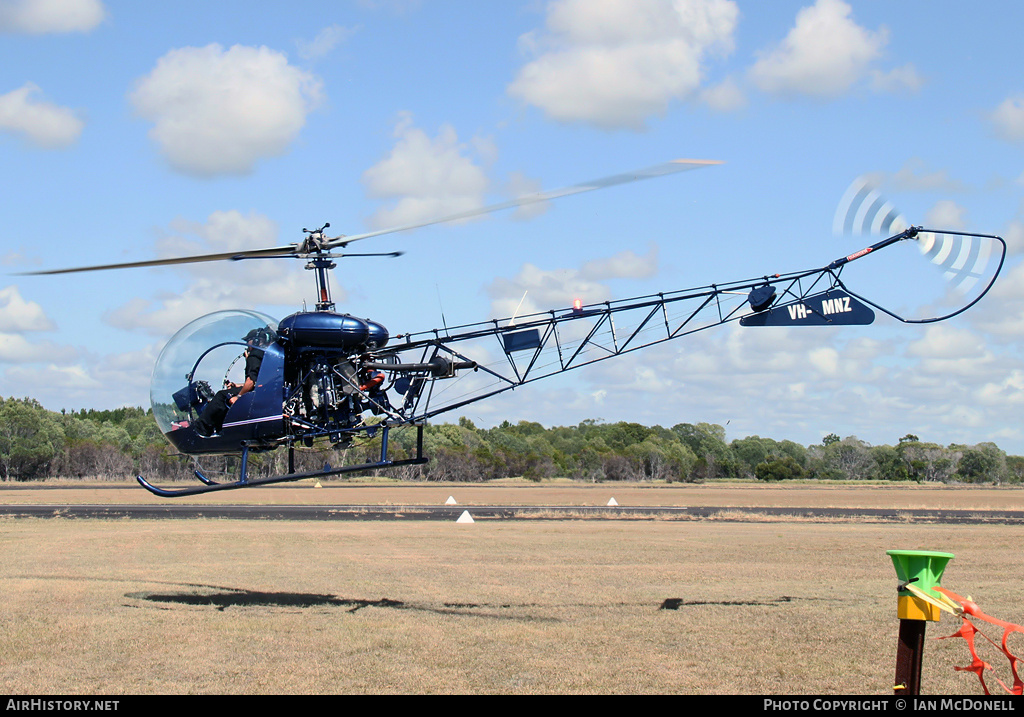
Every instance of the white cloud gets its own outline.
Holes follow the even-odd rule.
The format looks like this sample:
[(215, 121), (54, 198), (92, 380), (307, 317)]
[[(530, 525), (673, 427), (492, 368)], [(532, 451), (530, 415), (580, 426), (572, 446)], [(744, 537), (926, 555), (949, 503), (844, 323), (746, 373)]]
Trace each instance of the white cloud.
[(0, 290), (0, 332), (17, 332), (50, 330), (55, 327), (39, 304), (24, 300), (16, 286), (8, 286)]
[(658, 248), (652, 242), (646, 255), (639, 255), (631, 250), (625, 250), (605, 259), (598, 259), (587, 262), (579, 269), (582, 277), (598, 281), (613, 278), (631, 278), (636, 279), (653, 277), (657, 273), (658, 265)]
[[(51, 410), (66, 408), (87, 407), (101, 409), (122, 406), (148, 406), (151, 374), (160, 346), (154, 344), (137, 351), (98, 355), (93, 354), (79, 355), (68, 350), (52, 352), (52, 347), (43, 346), (36, 351), (31, 361), (8, 367), (0, 373), (0, 395), (25, 395), (33, 397)], [(4, 346), (0, 334), (0, 349)]]
[[(645, 349), (630, 359), (613, 359), (584, 370), (578, 396), (591, 398), (590, 405), (572, 409), (580, 413), (668, 426), (682, 422), (708, 421), (726, 425), (731, 439), (754, 434), (795, 440), (804, 444), (820, 441), (826, 434), (857, 435), (875, 444), (894, 444), (903, 433), (914, 432), (926, 440), (942, 443), (992, 440), (991, 427), (999, 415), (1016, 416), (1024, 399), (1016, 357), (991, 353), (976, 332), (942, 326), (940, 332), (905, 326), (896, 337), (880, 342), (855, 329), (747, 328), (732, 324)], [(522, 412), (536, 415), (546, 408), (555, 424), (567, 410), (547, 401), (543, 391), (535, 390)], [(655, 368), (656, 381), (636, 367)], [(594, 392), (601, 392), (602, 405), (593, 400)], [(515, 412), (502, 417), (515, 420)]]
[(216, 43), (201, 48), (189, 47), (173, 50), (161, 57), (152, 72), (139, 80), (130, 98), (139, 115), (155, 124), (149, 134), (173, 168), (187, 174), (202, 176), (250, 173), (259, 160), (284, 154), (304, 126), (307, 115), (321, 102), (321, 83), (316, 77), (289, 64), (286, 55), (265, 47), (234, 46), (226, 50)]
[[(593, 405), (593, 414), (664, 425), (707, 420), (729, 426), (732, 437), (755, 434), (813, 442), (833, 430), (843, 430), (833, 419), (847, 420), (848, 414), (873, 402), (859, 396), (851, 387), (885, 378), (873, 361), (887, 348), (877, 342), (865, 345), (863, 340), (830, 330), (744, 329), (733, 323), (646, 349), (627, 359), (611, 359), (581, 373), (587, 385), (581, 392), (592, 396), (590, 387), (604, 391), (603, 406)], [(552, 412), (557, 415), (560, 409), (552, 406)]]
[(610, 299), (610, 292), (607, 286), (581, 276), (578, 270), (544, 270), (528, 262), (522, 266), (518, 274), (511, 279), (500, 277), (487, 286), (487, 293), (492, 297), (491, 316), (499, 317), (521, 316), (556, 307), (569, 307), (577, 297), (589, 304)]
[(991, 382), (986, 384), (979, 392), (979, 396), (983, 403), (990, 404), (1011, 403), (1016, 406), (1018, 411), (1024, 403), (1024, 372), (1019, 369), (1015, 369), (1007, 373), (991, 377)]
[(25, 386), (47, 386), (50, 393), (55, 389), (63, 393), (69, 390), (77, 390), (86, 391), (93, 390), (103, 387), (102, 383), (89, 375), (82, 365), (60, 366), (51, 363), (34, 366), (21, 366), (8, 370), (5, 374), (6, 380)]
[(69, 347), (56, 345), (50, 342), (31, 343), (19, 334), (0, 332), (0, 363), (11, 363), (15, 364), (54, 361), (69, 362), (75, 358), (76, 352)]
[(990, 119), (998, 136), (1012, 142), (1024, 142), (1024, 96), (1018, 95), (1006, 99), (990, 114)]
[(927, 327), (924, 336), (914, 341), (908, 346), (907, 354), (916, 357), (953, 361), (967, 359), (977, 359), (985, 354), (984, 341), (966, 329), (938, 324)]
[(946, 170), (932, 170), (926, 166), (924, 162), (917, 158), (912, 158), (899, 170), (891, 176), (892, 185), (894, 190), (902, 192), (917, 191), (951, 193), (960, 193), (967, 190), (966, 185), (959, 180), (953, 179)]
[(909, 63), (901, 67), (885, 72), (878, 70), (871, 70), (871, 88), (877, 92), (896, 94), (906, 92), (915, 93), (919, 91), (925, 82), (913, 64)]
[(851, 7), (840, 0), (817, 0), (815, 5), (799, 10), (794, 27), (780, 45), (757, 61), (750, 71), (751, 79), (760, 90), (779, 95), (807, 95), (826, 98), (841, 95), (868, 72), (870, 64), (878, 58), (887, 42), (888, 31), (871, 32), (859, 26), (850, 17)]
[(300, 40), (296, 41), (299, 56), (306, 60), (316, 60), (324, 58), (332, 52), (336, 46), (344, 42), (357, 32), (358, 28), (350, 28), (335, 24), (321, 30), (312, 41)]
[[(50, 341), (29, 341), (23, 334), (35, 331), (53, 330), (54, 325), (39, 304), (24, 299), (16, 286), (8, 286), (0, 290), (0, 395), (27, 395), (39, 399), (44, 395), (51, 395), (59, 386), (70, 385), (97, 388), (98, 384), (91, 381), (74, 381), (74, 376), (81, 372), (73, 366), (80, 358), (79, 351), (70, 346), (56, 344)], [(66, 383), (65, 378), (70, 376), (71, 380)]]
[(561, 122), (582, 122), (609, 129), (642, 129), (649, 117), (664, 114), (671, 102), (690, 98), (702, 85), (705, 57), (712, 52), (730, 53), (739, 12), (734, 2), (727, 0), (677, 0), (671, 4), (658, 0), (557, 0), (548, 6), (545, 33), (530, 33), (521, 38), (522, 46), (538, 56), (523, 67), (507, 90), (511, 96), (542, 109), (551, 118)]
[(1019, 254), (1024, 253), (1024, 223), (1017, 221), (1012, 221), (1007, 227), (1003, 235), (1004, 240), (1007, 242), (1007, 250), (1009, 254)]
[(929, 227), (940, 227), (951, 230), (963, 230), (966, 226), (966, 209), (951, 200), (940, 200), (926, 214), (925, 225)]
[[(512, 199), (516, 199), (541, 193), (543, 188), (541, 181), (528, 177), (520, 172), (512, 172), (505, 184), (505, 194)], [(512, 218), (524, 221), (544, 214), (548, 207), (549, 202), (536, 202), (517, 207)]]
[(136, 405), (147, 406), (149, 402), (149, 392), (153, 369), (163, 345), (161, 341), (149, 345), (140, 350), (127, 352), (88, 357), (88, 373), (104, 386), (116, 386), (119, 394), (118, 399), (126, 405)]
[(977, 308), (979, 310), (970, 312), (969, 316), (973, 324), (988, 334), (990, 338), (1003, 342), (1019, 342), (1024, 339), (1024, 264), (1018, 264), (1006, 270), (996, 282), (990, 293)]
[(70, 109), (37, 99), (35, 95), (40, 94), (40, 88), (32, 83), (27, 83), (21, 88), (0, 96), (0, 131), (6, 131), (22, 136), (33, 145), (47, 149), (63, 148), (77, 142), (85, 124)]
[(510, 279), (498, 278), (485, 289), (492, 299), (491, 316), (500, 317), (520, 316), (559, 307), (569, 307), (577, 297), (585, 304), (593, 304), (609, 300), (612, 295), (611, 289), (603, 282), (617, 278), (647, 278), (657, 274), (658, 258), (657, 246), (652, 244), (646, 255), (639, 255), (628, 249), (612, 257), (585, 262), (579, 269), (564, 269), (544, 270), (532, 264), (524, 264), (517, 275)]
[(485, 172), (470, 156), (470, 148), (483, 147), (489, 157), (493, 152), (493, 143), (477, 141), (469, 145), (459, 141), (456, 131), (449, 125), (443, 125), (435, 138), (431, 138), (422, 130), (414, 126), (410, 113), (401, 113), (394, 132), (397, 141), (390, 154), (364, 173), (362, 179), (369, 195), (376, 199), (397, 200), (391, 207), (379, 210), (369, 221), (374, 228), (400, 226), (467, 211), (482, 207), (489, 182)]
[[(104, 322), (126, 330), (141, 330), (156, 336), (169, 336), (191, 320), (216, 310), (279, 306), (298, 309), (311, 283), (311, 278), (303, 271), (301, 263), (290, 261), (253, 260), (233, 262), (215, 262), (177, 265), (172, 269), (186, 277), (188, 284), (150, 298), (136, 297), (104, 315)], [(158, 255), (164, 258), (262, 248), (281, 245), (276, 224), (264, 216), (253, 213), (246, 215), (236, 211), (213, 212), (204, 224), (179, 220), (171, 228), (174, 233), (157, 242)], [(343, 301), (344, 294), (336, 288), (333, 299)]]
[(709, 87), (700, 93), (699, 98), (702, 103), (714, 110), (721, 112), (729, 112), (741, 109), (746, 106), (747, 102), (746, 96), (735, 80), (730, 78), (715, 86)]
[(102, 3), (98, 0), (0, 0), (0, 32), (35, 34), (76, 32), (87, 32), (93, 29), (104, 19), (106, 12)]

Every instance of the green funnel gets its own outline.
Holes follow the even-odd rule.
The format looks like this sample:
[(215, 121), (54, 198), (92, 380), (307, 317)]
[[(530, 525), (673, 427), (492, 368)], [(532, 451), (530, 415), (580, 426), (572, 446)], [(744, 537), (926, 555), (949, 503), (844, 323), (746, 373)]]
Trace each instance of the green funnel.
[[(912, 582), (915, 587), (930, 594), (933, 588), (940, 585), (943, 572), (950, 559), (954, 558), (954, 554), (939, 552), (911, 550), (890, 550), (886, 553), (891, 557), (899, 580), (901, 584)], [(910, 619), (939, 621), (939, 612), (938, 608), (912, 595), (909, 591), (899, 590), (898, 611), (900, 619)]]

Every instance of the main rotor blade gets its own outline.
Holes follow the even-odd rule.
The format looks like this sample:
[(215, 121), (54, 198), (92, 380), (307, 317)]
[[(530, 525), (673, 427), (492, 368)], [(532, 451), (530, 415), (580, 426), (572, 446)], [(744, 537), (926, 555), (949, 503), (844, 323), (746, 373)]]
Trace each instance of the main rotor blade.
[(345, 246), (352, 242), (373, 237), (471, 218), (502, 210), (535, 204), (557, 198), (641, 180), (724, 163), (717, 160), (689, 160), (679, 159), (642, 169), (610, 176), (559, 189), (528, 195), (511, 200), (438, 218), (397, 226), (360, 234), (334, 238), (323, 244), (327, 247)]
[[(345, 247), (352, 242), (377, 236), (470, 218), (498, 211), (542, 202), (557, 198), (622, 184), (723, 163), (716, 160), (686, 160), (680, 159), (563, 188), (534, 194), (472, 210), (424, 221), (360, 234), (319, 241), (319, 250), (326, 251), (338, 247)], [(230, 260), (239, 260), (255, 258), (300, 257), (309, 255), (300, 253), (300, 244), (293, 244), (284, 247), (228, 252), (173, 258), (19, 273), (18, 275), (54, 275), (115, 269), (151, 267)]]
[(239, 260), (253, 258), (288, 257), (296, 254), (296, 245), (256, 250), (250, 250), (184, 257), (92, 266), (28, 272), (22, 272), (17, 275), (50, 275), (129, 268), (138, 268), (229, 260)]

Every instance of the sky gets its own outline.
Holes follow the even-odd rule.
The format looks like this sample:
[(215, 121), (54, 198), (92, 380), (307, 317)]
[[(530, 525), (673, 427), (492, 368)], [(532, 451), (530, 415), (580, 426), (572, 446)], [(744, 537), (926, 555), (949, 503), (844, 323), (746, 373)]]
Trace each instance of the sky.
[[(812, 445), (831, 433), (891, 446), (908, 433), (939, 444), (993, 441), (1009, 453), (1024, 454), (1024, 264), (1024, 77), (1016, 48), (1024, 7), (1018, 3), (688, 0), (331, 0), (143, 3), (112, 0), (0, 0), (0, 395), (34, 397), (50, 410), (149, 405), (150, 372), (161, 349), (178, 328), (209, 311), (247, 307), (281, 318), (314, 302), (313, 277), (294, 261), (254, 261), (32, 277), (22, 272), (283, 245), (302, 240), (302, 230), (331, 222), (330, 234), (354, 234), (445, 215), (680, 158), (718, 160), (720, 165), (559, 199), (530, 212), (514, 211), (367, 240), (362, 251), (404, 251), (402, 258), (343, 259), (333, 275), (337, 310), (374, 319), (395, 334), (507, 316), (522, 302), (522, 312), (636, 296), (818, 267), (877, 240), (833, 233), (836, 209), (851, 182), (869, 175), (912, 224), (1004, 236), (1011, 251), (991, 294), (958, 318), (934, 324), (902, 324), (882, 315), (869, 327), (751, 329), (732, 324), (540, 382), (458, 411), (481, 426), (523, 419), (554, 427), (591, 419), (664, 425), (709, 422), (726, 426), (728, 440), (757, 434)], [(920, 255), (895, 252), (892, 262), (880, 255), (855, 288), (900, 304), (917, 299)]]

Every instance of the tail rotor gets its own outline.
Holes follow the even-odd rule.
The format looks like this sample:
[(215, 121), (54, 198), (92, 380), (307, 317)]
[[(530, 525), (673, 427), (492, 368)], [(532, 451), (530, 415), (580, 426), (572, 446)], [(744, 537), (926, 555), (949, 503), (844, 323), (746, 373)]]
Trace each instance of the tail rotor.
[(910, 224), (894, 205), (882, 196), (874, 180), (865, 175), (854, 180), (841, 199), (836, 211), (833, 229), (835, 234), (861, 236), (867, 235), (880, 236), (891, 236), (908, 228)]
[[(948, 284), (965, 295), (975, 289), (977, 282), (990, 276), (992, 272), (991, 263), (995, 248), (990, 238), (957, 232), (920, 231), (917, 236), (918, 248), (924, 257), (939, 268)], [(837, 207), (834, 219), (833, 230), (837, 236), (893, 236), (911, 226), (903, 214), (880, 192), (877, 180), (866, 174), (854, 180), (844, 194)]]

